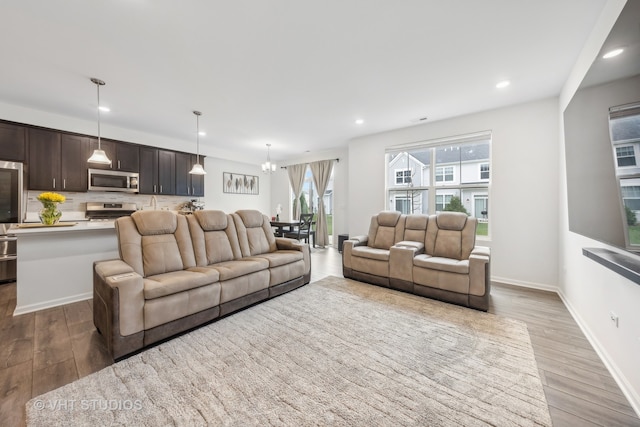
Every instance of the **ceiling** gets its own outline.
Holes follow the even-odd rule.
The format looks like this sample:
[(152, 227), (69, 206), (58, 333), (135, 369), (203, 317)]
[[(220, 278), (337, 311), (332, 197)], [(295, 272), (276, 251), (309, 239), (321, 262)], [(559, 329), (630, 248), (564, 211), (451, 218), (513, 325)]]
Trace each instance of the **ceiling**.
[[(304, 0), (156, 0), (66, 1), (22, 0), (0, 4), (0, 49), (4, 61), (0, 71), (0, 102), (95, 121), (96, 89), (89, 77), (97, 77), (108, 83), (101, 90), (101, 101), (112, 109), (103, 115), (103, 136), (108, 136), (109, 125), (184, 141), (186, 151), (195, 146), (195, 109), (202, 111), (199, 127), (208, 134), (200, 140), (201, 152), (211, 155), (218, 149), (236, 153), (239, 160), (264, 161), (267, 142), (274, 160), (300, 157), (306, 153), (346, 146), (351, 138), (412, 125), (422, 116), (431, 121), (557, 95), (607, 0), (452, 0), (327, 0), (316, 2)], [(501, 91), (494, 86), (501, 80), (511, 80), (511, 85)]]

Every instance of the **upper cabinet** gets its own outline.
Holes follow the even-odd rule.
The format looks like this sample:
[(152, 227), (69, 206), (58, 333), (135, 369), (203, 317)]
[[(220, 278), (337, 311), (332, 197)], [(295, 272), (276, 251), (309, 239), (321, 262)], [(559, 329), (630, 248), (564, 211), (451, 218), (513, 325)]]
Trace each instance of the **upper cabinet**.
[(204, 195), (204, 176), (191, 174), (189, 173), (196, 161), (196, 155), (185, 153), (175, 152), (175, 162), (176, 166), (175, 170), (176, 176), (176, 195), (200, 197)]
[(58, 132), (40, 129), (28, 129), (29, 150), (28, 159), (28, 188), (32, 190), (61, 190), (60, 165), (60, 133)]
[(25, 161), (26, 145), (26, 129), (25, 127), (9, 123), (0, 123), (0, 160), (24, 162)]
[(43, 129), (28, 129), (29, 150), (28, 159), (28, 188), (32, 190), (76, 191), (80, 192), (87, 191), (87, 168), (88, 148), (92, 138), (58, 133)]
[[(97, 169), (115, 170), (131, 172), (139, 172), (139, 146), (137, 145), (117, 141), (101, 139), (100, 148), (104, 150), (107, 156), (111, 161), (111, 165), (97, 164), (92, 164), (91, 167)], [(98, 144), (96, 138), (92, 142), (89, 155), (96, 149), (98, 148)]]
[(172, 195), (176, 194), (176, 170), (175, 157), (177, 153), (167, 150), (158, 149), (150, 147), (140, 147), (140, 163), (139, 192), (142, 194), (151, 194)]

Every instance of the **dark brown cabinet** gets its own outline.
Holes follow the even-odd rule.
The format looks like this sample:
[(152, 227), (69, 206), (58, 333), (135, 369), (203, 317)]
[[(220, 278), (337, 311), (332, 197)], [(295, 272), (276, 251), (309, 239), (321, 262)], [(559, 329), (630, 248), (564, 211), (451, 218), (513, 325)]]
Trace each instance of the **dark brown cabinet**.
[(28, 129), (29, 150), (28, 157), (28, 188), (32, 190), (61, 190), (60, 175), (60, 134), (57, 132), (38, 129)]
[[(129, 172), (139, 172), (139, 148), (137, 145), (110, 140), (101, 139), (100, 146), (112, 163), (110, 165), (98, 164), (92, 164), (90, 168), (100, 169), (126, 171)], [(91, 145), (89, 155), (98, 147), (97, 139), (94, 139)]]
[(89, 147), (93, 139), (89, 137), (85, 137), (62, 134), (60, 140), (60, 169), (61, 187), (57, 190), (82, 192), (87, 191), (88, 185), (88, 165), (87, 160), (90, 155), (89, 151)]
[(75, 191), (87, 191), (87, 169), (88, 147), (92, 138), (65, 134), (53, 131), (37, 129), (28, 129), (29, 143), (28, 168), (28, 189), (35, 190)]
[(176, 172), (176, 195), (200, 197), (204, 195), (204, 175), (194, 175), (189, 173), (196, 161), (196, 155), (176, 152), (175, 154)]
[(25, 127), (8, 123), (0, 123), (0, 160), (23, 162), (25, 161), (26, 131)]
[(143, 194), (151, 194), (174, 195), (176, 188), (176, 175), (175, 152), (147, 147), (140, 147), (139, 178), (139, 192)]

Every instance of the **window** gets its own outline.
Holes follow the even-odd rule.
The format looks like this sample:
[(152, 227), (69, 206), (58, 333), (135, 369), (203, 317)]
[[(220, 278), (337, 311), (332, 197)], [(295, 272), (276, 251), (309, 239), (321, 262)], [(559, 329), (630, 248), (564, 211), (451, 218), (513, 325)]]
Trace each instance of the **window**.
[(616, 150), (616, 155), (617, 163), (618, 167), (632, 166), (636, 166), (636, 161), (635, 157), (634, 148), (633, 146), (619, 146), (615, 148)]
[(627, 248), (637, 250), (640, 245), (640, 168), (637, 163), (635, 154), (640, 148), (640, 103), (634, 103), (609, 108), (609, 128), (614, 157), (614, 162), (616, 176), (620, 190), (621, 201), (619, 205), (625, 220), (623, 224)]
[(412, 174), (410, 169), (406, 169), (402, 170), (396, 170), (395, 174), (396, 178), (395, 181), (396, 185), (409, 184), (413, 181), (411, 180)]
[(394, 210), (407, 214), (431, 214), (447, 210), (459, 211), (478, 218), (479, 224), (476, 235), (489, 236), (489, 211), (490, 159), (491, 135), (488, 131), (475, 134), (435, 141), (428, 141), (386, 149), (386, 188), (387, 200), (386, 209)]
[(408, 214), (410, 211), (410, 200), (408, 197), (404, 196), (395, 196), (395, 210), (400, 212), (404, 214)]
[(640, 211), (640, 186), (621, 186), (621, 192), (623, 200), (624, 206), (634, 211)]
[(436, 168), (436, 176), (435, 178), (436, 182), (450, 182), (454, 180), (454, 170), (453, 166), (450, 166), (446, 167), (440, 167)]
[(444, 211), (445, 207), (449, 204), (454, 196), (451, 194), (438, 194), (440, 195), (436, 195), (436, 212)]
[(490, 178), (489, 165), (488, 163), (483, 163), (485, 164), (480, 164), (480, 179), (483, 180), (487, 180)]

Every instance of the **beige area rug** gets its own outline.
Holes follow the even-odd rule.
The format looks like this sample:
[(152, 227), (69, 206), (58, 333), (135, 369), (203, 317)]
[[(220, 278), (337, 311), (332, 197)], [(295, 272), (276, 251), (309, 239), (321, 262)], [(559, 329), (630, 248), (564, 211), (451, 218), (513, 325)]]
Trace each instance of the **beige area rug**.
[(79, 380), (33, 399), (26, 405), (28, 424), (36, 426), (164, 426), (168, 425), (189, 426), (214, 425), (231, 426), (404, 426), (551, 426), (550, 418), (526, 326), (521, 322), (341, 278), (329, 277), (258, 305), (145, 351)]

